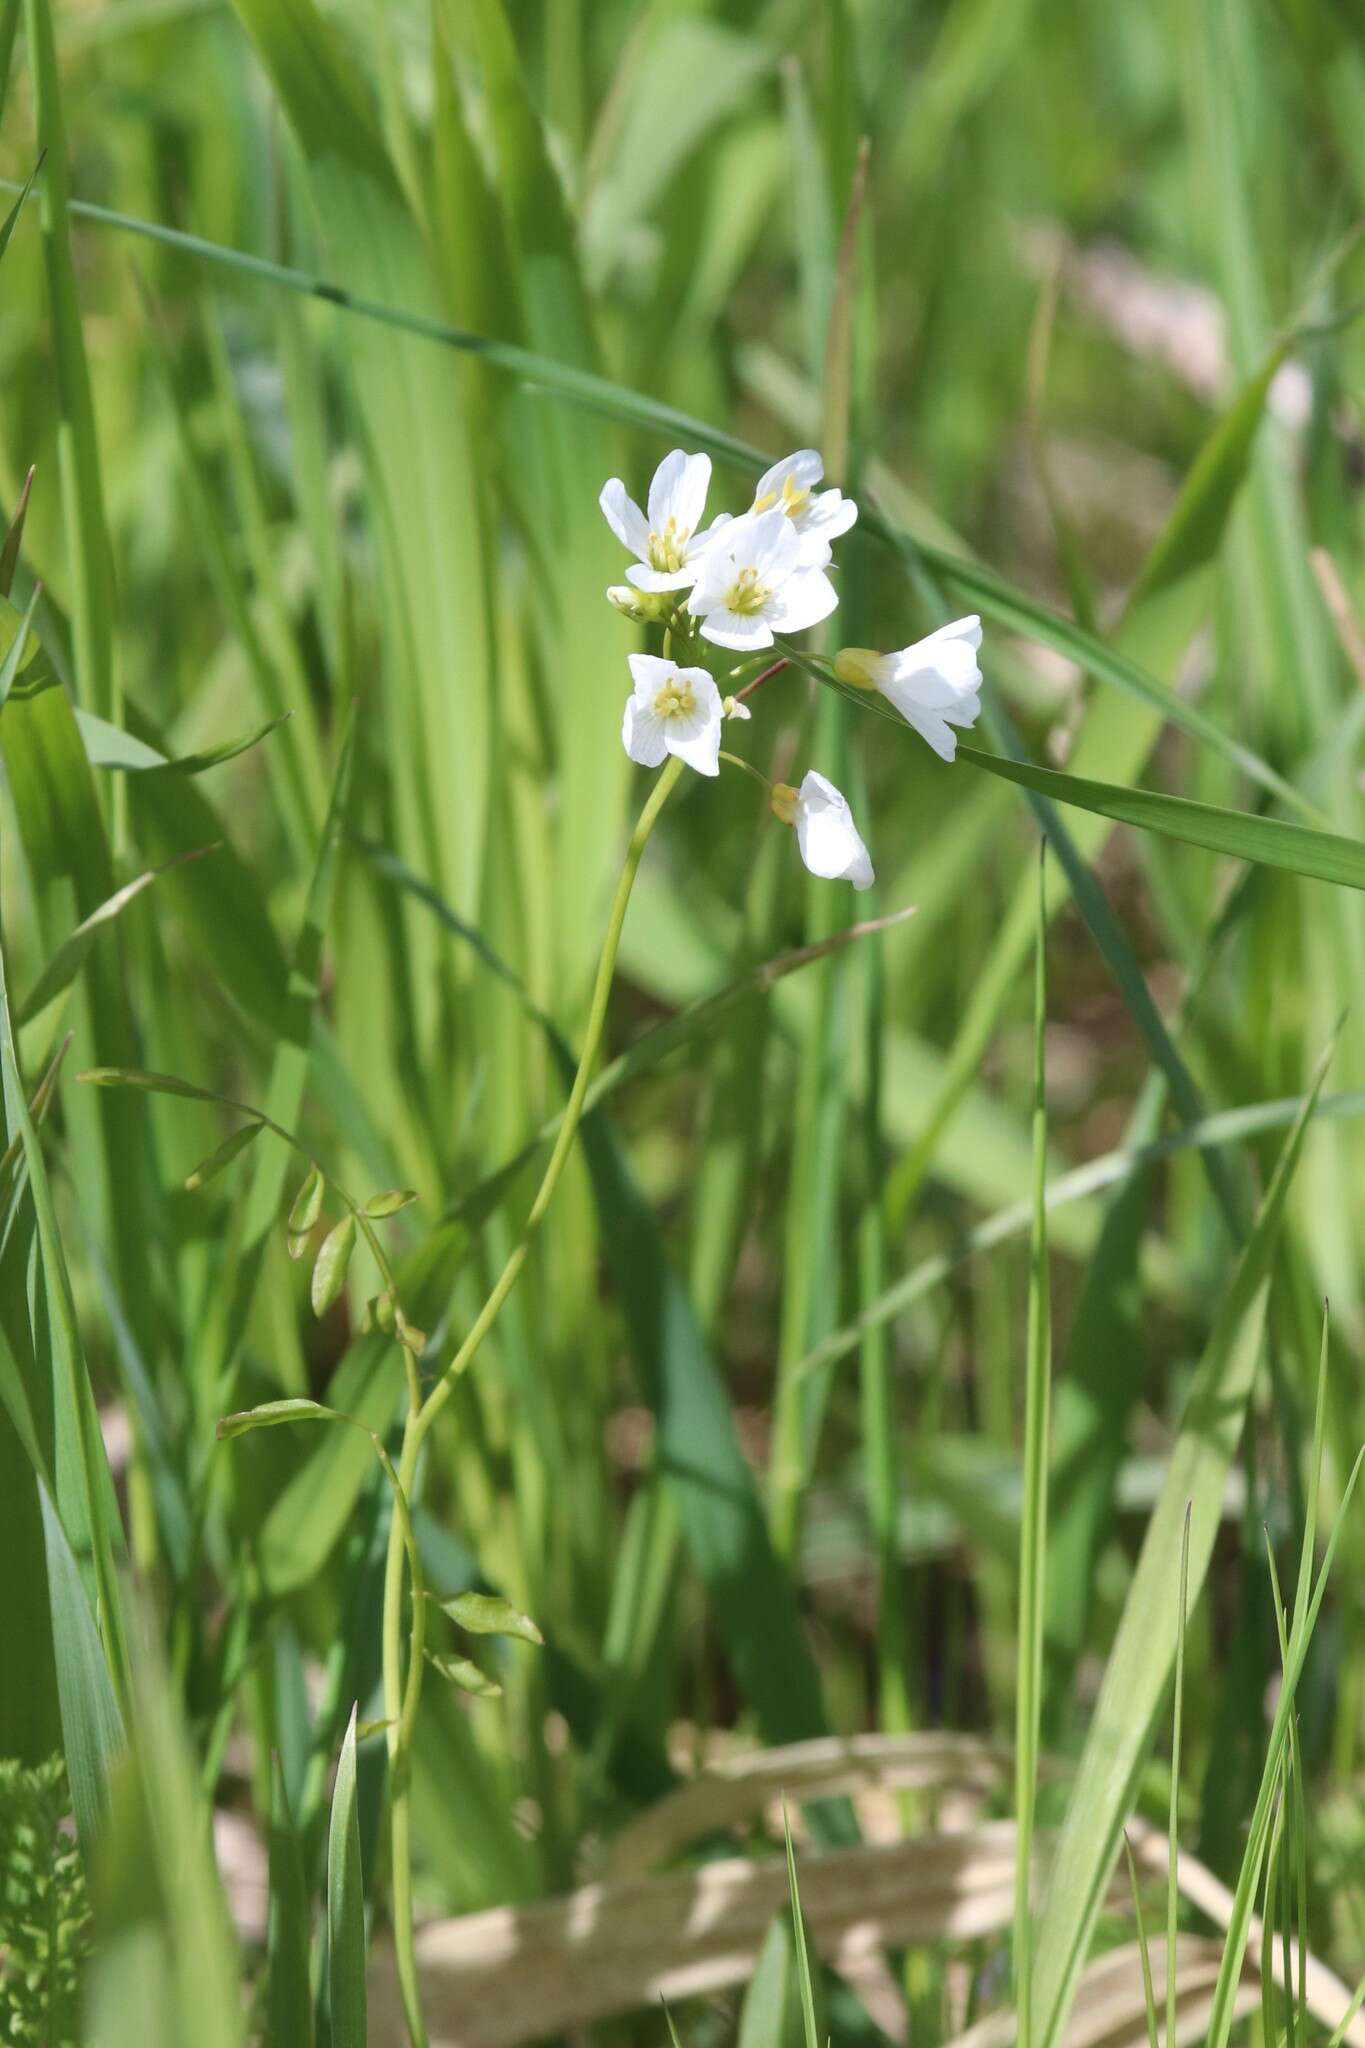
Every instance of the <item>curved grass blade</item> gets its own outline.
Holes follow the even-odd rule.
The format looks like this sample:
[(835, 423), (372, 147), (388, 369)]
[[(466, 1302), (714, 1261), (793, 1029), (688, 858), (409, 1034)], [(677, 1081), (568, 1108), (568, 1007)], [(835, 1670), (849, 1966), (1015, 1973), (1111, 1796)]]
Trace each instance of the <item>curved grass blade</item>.
[[(2, 110), (9, 70), (9, 63), (21, 0), (5, 0), (4, 12), (0, 16), (0, 110)], [(38, 161), (0, 227), (0, 258), (3, 258), (22, 210), (31, 193), (44, 161), (46, 153), (45, 149), (39, 156)]]
[[(1031, 789), (1028, 798), (1036, 819), (1066, 875), (1074, 899), (1146, 1043), (1154, 1064), (1166, 1080), (1174, 1106), (1183, 1123), (1196, 1123), (1206, 1114), (1202, 1096), (1150, 993), (1145, 978), (1109, 902), (1052, 803)], [(1200, 1156), (1233, 1242), (1239, 1242), (1246, 1230), (1246, 1205), (1219, 1152), (1203, 1150)], [(989, 705), (985, 722), (999, 752), (1030, 766), (1014, 727), (1003, 706)]]
[(126, 730), (79, 708), (75, 715), (90, 765), (133, 773), (162, 772), (195, 776), (249, 751), (293, 716), (288, 709), (242, 734), (185, 756), (171, 758)]
[[(284, 266), (83, 202), (72, 202), (71, 210), (82, 217), (176, 247), (197, 258), (220, 263), (271, 284), (322, 299), (345, 310), (478, 357), (484, 364), (609, 418), (693, 443), (752, 476), (768, 466), (769, 458), (745, 442), (678, 409), (617, 384), (595, 372), (560, 363), (536, 352), (370, 299)], [(872, 504), (865, 504), (860, 525), (901, 554), (919, 561), (998, 622), (1055, 649), (1099, 679), (1159, 709), (1163, 718), (1188, 730), (1295, 811), (1316, 815), (1307, 799), (1257, 755), (1227, 735), (1120, 650), (1019, 591), (979, 563), (906, 533)], [(1225, 488), (1233, 466), (1227, 463), (1228, 443), (1219, 435), (1217, 461), (1195, 477), (1205, 509), (1189, 522), (1189, 532), (1202, 548), (1216, 536), (1226, 511), (1213, 492)], [(1149, 594), (1161, 594), (1177, 572), (1185, 574), (1196, 560), (1187, 537), (1181, 552), (1163, 546)], [(1259, 396), (1247, 399), (1247, 411), (1258, 421), (1266, 387), (1261, 376), (1252, 381)], [(1239, 418), (1224, 423), (1242, 430)]]
[(68, 986), (80, 969), (100, 929), (118, 917), (125, 908), (167, 871), (203, 857), (216, 849), (206, 847), (180, 855), (159, 867), (148, 870), (124, 886), (79, 924), (44, 967), (35, 983), (14, 1011), (15, 1026), (21, 1027), (39, 1014)]
[[(1114, 1185), (1136, 1171), (1192, 1149), (1233, 1144), (1291, 1124), (1311, 1105), (1309, 1097), (1289, 1097), (1216, 1113), (1179, 1131), (1146, 1144), (1115, 1149), (1050, 1182), (1044, 1192), (1048, 1215)], [(854, 1352), (867, 1332), (895, 1319), (970, 1257), (1026, 1232), (1031, 1222), (1031, 1204), (1025, 1201), (1002, 1209), (966, 1233), (954, 1251), (935, 1254), (919, 1263), (863, 1309), (859, 1316), (824, 1339), (800, 1364), (801, 1372), (814, 1372)], [(1365, 1090), (1319, 1098), (1312, 1112), (1318, 1118), (1365, 1116)]]
[[(37, 466), (30, 465), (3, 543), (0, 547), (0, 594), (9, 599), (20, 553), (30, 497)], [(0, 689), (0, 704), (7, 691)]]
[(41, 1344), (52, 1380), (58, 1442), (67, 1453), (57, 1467), (59, 1488), (64, 1466), (68, 1475), (56, 1502), (63, 1526), (87, 1550), (115, 1699), (127, 1698), (128, 1662), (117, 1564), (124, 1552), (122, 1529), (82, 1345), (72, 1290), (43, 1153), (23, 1089), (8, 998), (3, 946), (0, 942), (0, 1074), (7, 1127), (19, 1131), (34, 1207), (42, 1285), (47, 1307)]
[(332, 2048), (366, 2048), (367, 2036), (365, 1919), (356, 1776), (356, 1711), (353, 1707), (340, 1754), (333, 1795), (328, 1842), (327, 1877), (327, 1982)]
[(1148, 791), (1081, 778), (962, 746), (958, 758), (1054, 800), (1239, 859), (1352, 888), (1365, 889), (1365, 845), (1333, 833), (1294, 823)]
[(1238, 1444), (1260, 1354), (1271, 1272), (1288, 1191), (1335, 1041), (1320, 1060), (1312, 1088), (1287, 1138), (1250, 1236), (1222, 1301), (1190, 1389), (1158, 1503), (1151, 1517), (1079, 1765), (1038, 1925), (1032, 2021), (1036, 2039), (1049, 2048), (1058, 2041), (1102, 1902), (1124, 1818), (1131, 1809), (1134, 1787), (1172, 1667), (1179, 1630), (1178, 1591), (1187, 1502), (1190, 1506), (1189, 1583), (1196, 1596), (1209, 1566), (1220, 1514), (1224, 1483)]
[(64, 1750), (83, 1855), (90, 1859), (102, 1834), (108, 1810), (108, 1774), (125, 1743), (124, 1726), (104, 1650), (78, 1566), (47, 1485), (39, 1475), (38, 1480)]

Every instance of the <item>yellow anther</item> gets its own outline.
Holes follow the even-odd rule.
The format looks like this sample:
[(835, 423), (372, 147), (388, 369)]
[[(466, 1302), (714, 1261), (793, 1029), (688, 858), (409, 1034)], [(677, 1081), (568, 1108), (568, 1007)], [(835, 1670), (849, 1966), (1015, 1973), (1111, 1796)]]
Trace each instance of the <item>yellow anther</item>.
[(740, 616), (753, 616), (760, 612), (769, 599), (770, 591), (759, 582), (757, 570), (750, 565), (741, 570), (725, 595), (724, 601), (726, 608)]
[(690, 531), (679, 531), (675, 517), (670, 517), (661, 531), (651, 531), (648, 537), (648, 551), (651, 567), (662, 573), (673, 574), (682, 568)]
[(784, 480), (782, 488), (783, 509), (790, 517), (797, 518), (810, 498), (811, 490), (809, 486), (796, 486), (793, 475), (789, 474)]
[(697, 706), (692, 684), (679, 675), (660, 689), (655, 699), (654, 708), (656, 715), (665, 720), (692, 716)]

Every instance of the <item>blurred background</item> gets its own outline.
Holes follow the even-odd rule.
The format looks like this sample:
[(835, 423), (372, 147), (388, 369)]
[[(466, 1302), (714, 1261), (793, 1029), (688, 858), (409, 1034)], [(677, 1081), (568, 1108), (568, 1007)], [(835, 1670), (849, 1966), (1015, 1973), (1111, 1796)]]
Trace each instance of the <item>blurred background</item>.
[[(1247, 811), (1276, 805), (1242, 764), (1099, 671), (1110, 646), (1360, 837), (1362, 434), (1365, 11), (1320, 0), (1167, 0), (1135, 9), (1023, 0), (434, 0), (36, 0), (0, 11), (12, 48), (0, 158), (21, 185), (46, 142), (47, 234), (33, 200), (4, 251), (0, 314), (0, 499), (9, 514), (36, 468), (11, 595), (85, 719), (86, 754), (16, 693), (2, 719), (5, 966), (28, 1093), (72, 1032), (44, 1127), (55, 1219), (147, 1631), (141, 1727), (170, 1729), (187, 1842), (212, 1819), (240, 1947), (224, 1947), (261, 2005), (274, 1753), (315, 1885), (331, 1764), (352, 1706), (375, 1719), (386, 1488), (363, 1439), (290, 1430), (215, 1451), (219, 1414), (304, 1393), (389, 1431), (402, 1397), (399, 1353), (362, 1321), (378, 1282), (362, 1247), (343, 1297), (317, 1320), (282, 1225), (300, 1170), (271, 1136), (192, 1194), (182, 1182), (238, 1122), (219, 1103), (80, 1086), (89, 1066), (147, 1068), (271, 1111), (350, 1189), (414, 1188), (419, 1201), (383, 1228), (435, 1367), (448, 1360), (514, 1238), (535, 1181), (529, 1166), (492, 1182), (563, 1102), (550, 1024), (575, 1045), (627, 830), (646, 788), (617, 738), (637, 629), (603, 601), (626, 566), (595, 502), (612, 474), (641, 499), (684, 414), (770, 458), (812, 444), (900, 542), (857, 528), (840, 544), (837, 643), (892, 647), (979, 609), (991, 748)], [(471, 1700), (429, 1674), (415, 1753), (417, 1898), (426, 1917), (526, 1903), (602, 1876), (625, 1829), (699, 1765), (826, 1734), (1013, 1736), (1028, 1258), (1035, 817), (1020, 792), (790, 673), (765, 688), (739, 746), (770, 775), (817, 763), (851, 794), (879, 872), (873, 897), (810, 882), (747, 778), (686, 779), (651, 846), (628, 916), (607, 1051), (644, 1050), (592, 1119), (518, 1292), (431, 1440), (418, 1531), (434, 1586), (498, 1591), (536, 1620), (546, 1642), (479, 1645), (501, 1697)], [(1079, 1752), (1189, 1386), (1292, 1111), (1343, 1008), (1350, 1013), (1290, 1197), (1244, 1437), (1210, 1484), (1222, 1523), (1187, 1645), (1181, 1830), (1213, 1874), (1236, 1880), (1281, 1664), (1264, 1530), (1292, 1587), (1307, 1496), (1322, 1297), (1331, 1297), (1323, 1532), (1361, 1437), (1364, 938), (1357, 895), (1064, 811), (1071, 850), (1112, 915), (1103, 942), (1053, 859), (1046, 1056), (1056, 1395), (1042, 1730), (1059, 1758)], [(1297, 1704), (1310, 1818), (1295, 1925), (1350, 1983), (1365, 1966), (1363, 1524), (1349, 1517)], [(0, 1526), (13, 1650), (0, 1659), (0, 1752), (33, 1767), (63, 1746), (42, 1493), (12, 1405), (0, 1414)], [(999, 1940), (945, 1947), (946, 1925), (859, 1997), (831, 1985), (835, 2029), (945, 2039), (1004, 1992)], [(4, 1253), (7, 1344), (38, 1385), (56, 1337), (32, 1307), (32, 1227)], [(917, 914), (689, 1021), (686, 1008), (791, 950), (912, 904)], [(934, 1777), (875, 1786), (862, 1833), (887, 1841), (953, 1815)], [(54, 991), (40, 977), (74, 928), (126, 882), (204, 847), (120, 908)], [(383, 1741), (359, 1745), (366, 1887), (383, 1902)], [(1251, 1106), (1221, 1151), (1182, 1146), (1135, 1174), (1112, 1153)], [(736, 2039), (743, 1987), (674, 2005), (689, 2042)], [(165, 1875), (124, 1913), (183, 1959)], [(710, 510), (743, 510), (753, 474), (718, 451)], [(645, 2001), (592, 2038), (665, 2041), (658, 2001)], [(195, 774), (147, 766), (201, 755), (289, 714), (267, 737)], [(349, 707), (356, 753), (337, 833), (324, 833)], [(185, 1985), (128, 2026), (171, 2042)], [(522, 347), (542, 365), (481, 356), (439, 328)], [(760, 1808), (725, 1836), (731, 1853), (771, 1846)], [(44, 1428), (69, 1472), (70, 1413), (48, 1395)], [(1163, 1827), (1169, 1773), (1156, 1762), (1137, 1796)], [(988, 1782), (972, 1814), (1010, 1811)]]

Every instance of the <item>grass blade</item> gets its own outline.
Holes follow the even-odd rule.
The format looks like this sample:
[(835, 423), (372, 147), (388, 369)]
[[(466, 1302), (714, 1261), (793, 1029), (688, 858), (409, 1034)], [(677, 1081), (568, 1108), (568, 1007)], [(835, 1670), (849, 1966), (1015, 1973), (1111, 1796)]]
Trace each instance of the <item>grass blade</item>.
[(110, 1769), (125, 1746), (124, 1726), (103, 1647), (73, 1552), (46, 1484), (38, 1478), (64, 1750), (82, 1853), (90, 1860), (103, 1833), (108, 1811)]
[(1319, 1064), (1309, 1097), (1282, 1150), (1274, 1175), (1219, 1311), (1190, 1391), (1156, 1510), (1152, 1515), (1073, 1787), (1039, 1923), (1034, 2005), (1036, 2039), (1055, 2048), (1083, 1962), (1162, 1693), (1169, 1678), (1178, 1638), (1178, 1586), (1186, 1507), (1190, 1503), (1189, 1578), (1196, 1593), (1207, 1571), (1221, 1508), (1223, 1483), (1236, 1449), (1259, 1358), (1271, 1269), (1289, 1188), (1332, 1048)]
[(1027, 1327), (1026, 1390), (1023, 1461), (1024, 1486), (1019, 1561), (1019, 1614), (1016, 1662), (1015, 1798), (1017, 1831), (1015, 1881), (1014, 1982), (1020, 2048), (1031, 2048), (1032, 2026), (1034, 1833), (1042, 1707), (1043, 1649), (1046, 1594), (1051, 1365), (1051, 1319), (1045, 1194), (1047, 1162), (1046, 1042), (1047, 1004), (1045, 950), (1047, 928), (1044, 849), (1040, 844), (1038, 866), (1038, 910), (1034, 990), (1034, 1152)]
[(366, 1945), (356, 1771), (356, 1711), (353, 1707), (341, 1749), (333, 1794), (328, 1841), (327, 1878), (327, 1979), (332, 2048), (367, 2048)]
[(1039, 767), (963, 746), (958, 749), (960, 759), (1057, 801), (1239, 859), (1358, 889), (1365, 889), (1365, 847), (1340, 835), (1293, 823), (1146, 790), (1126, 788)]
[(309, 1970), (310, 1946), (308, 1904), (299, 1843), (290, 1809), (282, 1766), (277, 1754), (272, 1760), (272, 1803), (270, 1819), (269, 1913), (267, 1931), (267, 2037), (270, 2042), (312, 2048), (313, 2018)]

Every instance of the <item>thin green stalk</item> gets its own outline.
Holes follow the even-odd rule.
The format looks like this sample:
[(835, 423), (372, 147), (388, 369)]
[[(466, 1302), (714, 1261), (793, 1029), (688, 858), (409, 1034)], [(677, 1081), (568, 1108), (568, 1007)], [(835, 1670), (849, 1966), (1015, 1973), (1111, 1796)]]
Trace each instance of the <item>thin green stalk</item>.
[(1178, 1882), (1178, 1825), (1183, 1709), (1185, 1640), (1187, 1625), (1188, 1569), (1191, 1509), (1187, 1504), (1182, 1540), (1176, 1654), (1169, 1812), (1167, 1901), (1166, 1910), (1166, 2042), (1175, 2043), (1177, 1985), (1174, 1964), (1178, 1926), (1179, 1889)]
[(1034, 991), (1035, 995), (1032, 1227), (1028, 1321), (1016, 1698), (1016, 1812), (1017, 1844), (1014, 1941), (1015, 1994), (1018, 2048), (1032, 2048), (1032, 1866), (1040, 1724), (1047, 1515), (1051, 1339), (1046, 1220), (1047, 1122), (1045, 1036), (1046, 1012), (1045, 948), (1047, 927), (1044, 850), (1040, 847)]
[(597, 969), (578, 1067), (551, 1157), (519, 1237), (487, 1299), (452, 1361), (424, 1401), (410, 1384), (409, 1409), (395, 1485), (402, 1513), (395, 1512), (387, 1552), (383, 1620), (383, 1682), (390, 1768), (390, 1816), (392, 1912), (400, 1989), (412, 2048), (427, 2048), (414, 1955), (411, 1869), (410, 1754), (422, 1682), (425, 1617), (419, 1582), (414, 1578), (406, 1686), (403, 1679), (402, 1610), (408, 1503), (412, 1500), (422, 1441), (482, 1344), (520, 1276), (533, 1237), (550, 1205), (577, 1133), (592, 1071), (598, 1057), (626, 910), (644, 850), (658, 818), (681, 773), (682, 763), (673, 757), (659, 775), (642, 810), (626, 852)]

